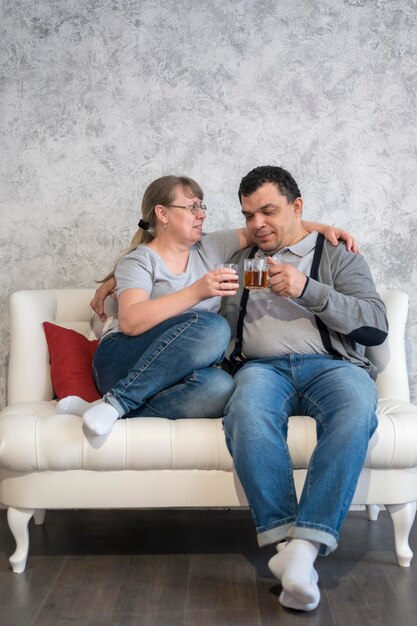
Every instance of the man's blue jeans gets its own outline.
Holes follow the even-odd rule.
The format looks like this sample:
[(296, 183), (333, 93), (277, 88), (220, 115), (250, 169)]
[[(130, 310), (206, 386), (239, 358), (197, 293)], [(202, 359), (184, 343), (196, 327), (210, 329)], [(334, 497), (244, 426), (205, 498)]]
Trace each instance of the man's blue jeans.
[(224, 406), (234, 390), (234, 381), (230, 375), (212, 365), (222, 361), (230, 336), (230, 328), (224, 318), (214, 313), (193, 311), (171, 318), (138, 336), (127, 336), (122, 333), (111, 333), (101, 341), (94, 356), (93, 365), (94, 377), (99, 390), (121, 415), (131, 416), (159, 416), (173, 419), (185, 417), (222, 417)]
[[(291, 355), (282, 357), (252, 360), (246, 363), (235, 376), (236, 388), (225, 409), (224, 423), (227, 445), (233, 457), (236, 470), (246, 494), (257, 530), (259, 546), (290, 538), (301, 538), (321, 543), (320, 553), (326, 554), (336, 548), (341, 525), (349, 509), (366, 454), (369, 440), (377, 426), (376, 410), (377, 394), (376, 385), (366, 370), (348, 362), (323, 355)], [(318, 443), (311, 458), (306, 479), (299, 503), (297, 503), (293, 479), (293, 468), (287, 445), (288, 418), (292, 415), (307, 415), (316, 419)]]

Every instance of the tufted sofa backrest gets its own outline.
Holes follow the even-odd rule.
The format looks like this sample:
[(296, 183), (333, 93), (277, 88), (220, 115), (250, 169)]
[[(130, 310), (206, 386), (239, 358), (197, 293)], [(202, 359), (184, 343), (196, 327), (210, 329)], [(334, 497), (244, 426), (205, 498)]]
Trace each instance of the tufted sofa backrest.
[[(10, 357), (8, 379), (8, 403), (54, 399), (50, 376), (49, 355), (42, 324), (47, 321), (78, 331), (91, 339), (97, 337), (96, 324), (92, 326), (92, 313), (89, 303), (94, 293), (93, 289), (52, 289), (48, 290), (29, 290), (17, 291), (10, 296)], [(409, 389), (404, 340), (408, 309), (408, 296), (403, 292), (396, 290), (381, 290), (380, 294), (387, 307), (390, 327), (389, 338), (390, 355), (386, 367), (378, 376), (377, 382), (380, 398), (396, 398), (409, 402)], [(386, 361), (386, 346), (369, 349), (369, 357), (376, 363)]]

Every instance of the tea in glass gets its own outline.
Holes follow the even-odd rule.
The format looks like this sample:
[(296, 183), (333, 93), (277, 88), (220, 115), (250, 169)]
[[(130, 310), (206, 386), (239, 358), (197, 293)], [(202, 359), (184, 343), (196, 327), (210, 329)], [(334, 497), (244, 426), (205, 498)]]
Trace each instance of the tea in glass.
[(265, 259), (262, 258), (244, 259), (244, 286), (248, 289), (265, 289), (267, 285), (268, 267)]

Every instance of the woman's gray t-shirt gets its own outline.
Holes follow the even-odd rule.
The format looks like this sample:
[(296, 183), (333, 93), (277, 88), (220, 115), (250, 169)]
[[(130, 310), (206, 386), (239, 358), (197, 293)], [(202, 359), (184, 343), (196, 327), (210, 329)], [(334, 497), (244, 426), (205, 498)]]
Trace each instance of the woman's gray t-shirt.
[[(117, 287), (116, 292), (117, 297), (125, 290), (133, 288), (140, 288), (146, 290), (152, 299), (175, 292), (188, 287), (218, 265), (227, 261), (240, 247), (238, 235), (233, 229), (226, 231), (219, 231), (203, 234), (201, 240), (192, 246), (189, 258), (185, 272), (175, 275), (169, 272), (162, 258), (146, 245), (141, 244), (133, 251), (120, 259), (115, 268), (115, 275)], [(195, 305), (192, 309), (215, 312), (219, 312), (221, 304), (221, 297), (212, 297)], [(114, 332), (119, 331), (118, 325), (115, 319), (106, 332)]]

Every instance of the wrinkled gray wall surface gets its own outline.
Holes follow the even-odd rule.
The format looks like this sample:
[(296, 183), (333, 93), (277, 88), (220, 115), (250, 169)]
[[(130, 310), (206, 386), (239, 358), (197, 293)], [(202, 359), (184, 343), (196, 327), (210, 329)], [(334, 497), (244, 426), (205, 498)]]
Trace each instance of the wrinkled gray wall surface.
[(0, 11), (0, 81), (2, 105), (0, 155), (1, 204), (0, 227), (0, 308), (0, 401), (4, 404), (9, 336), (7, 298), (14, 289), (89, 286), (108, 270), (116, 253), (127, 244), (136, 225), (141, 194), (151, 179), (170, 172), (192, 175), (204, 186), (209, 212), (206, 223), (208, 230), (241, 225), (236, 192), (240, 177), (256, 164), (282, 164), (295, 174), (305, 200), (305, 216), (349, 228), (357, 237), (379, 286), (403, 289), (410, 294), (411, 304), (407, 337), (407, 351), (413, 400), (417, 401), (416, 187), (417, 0), (63, 0), (3, 0)]

